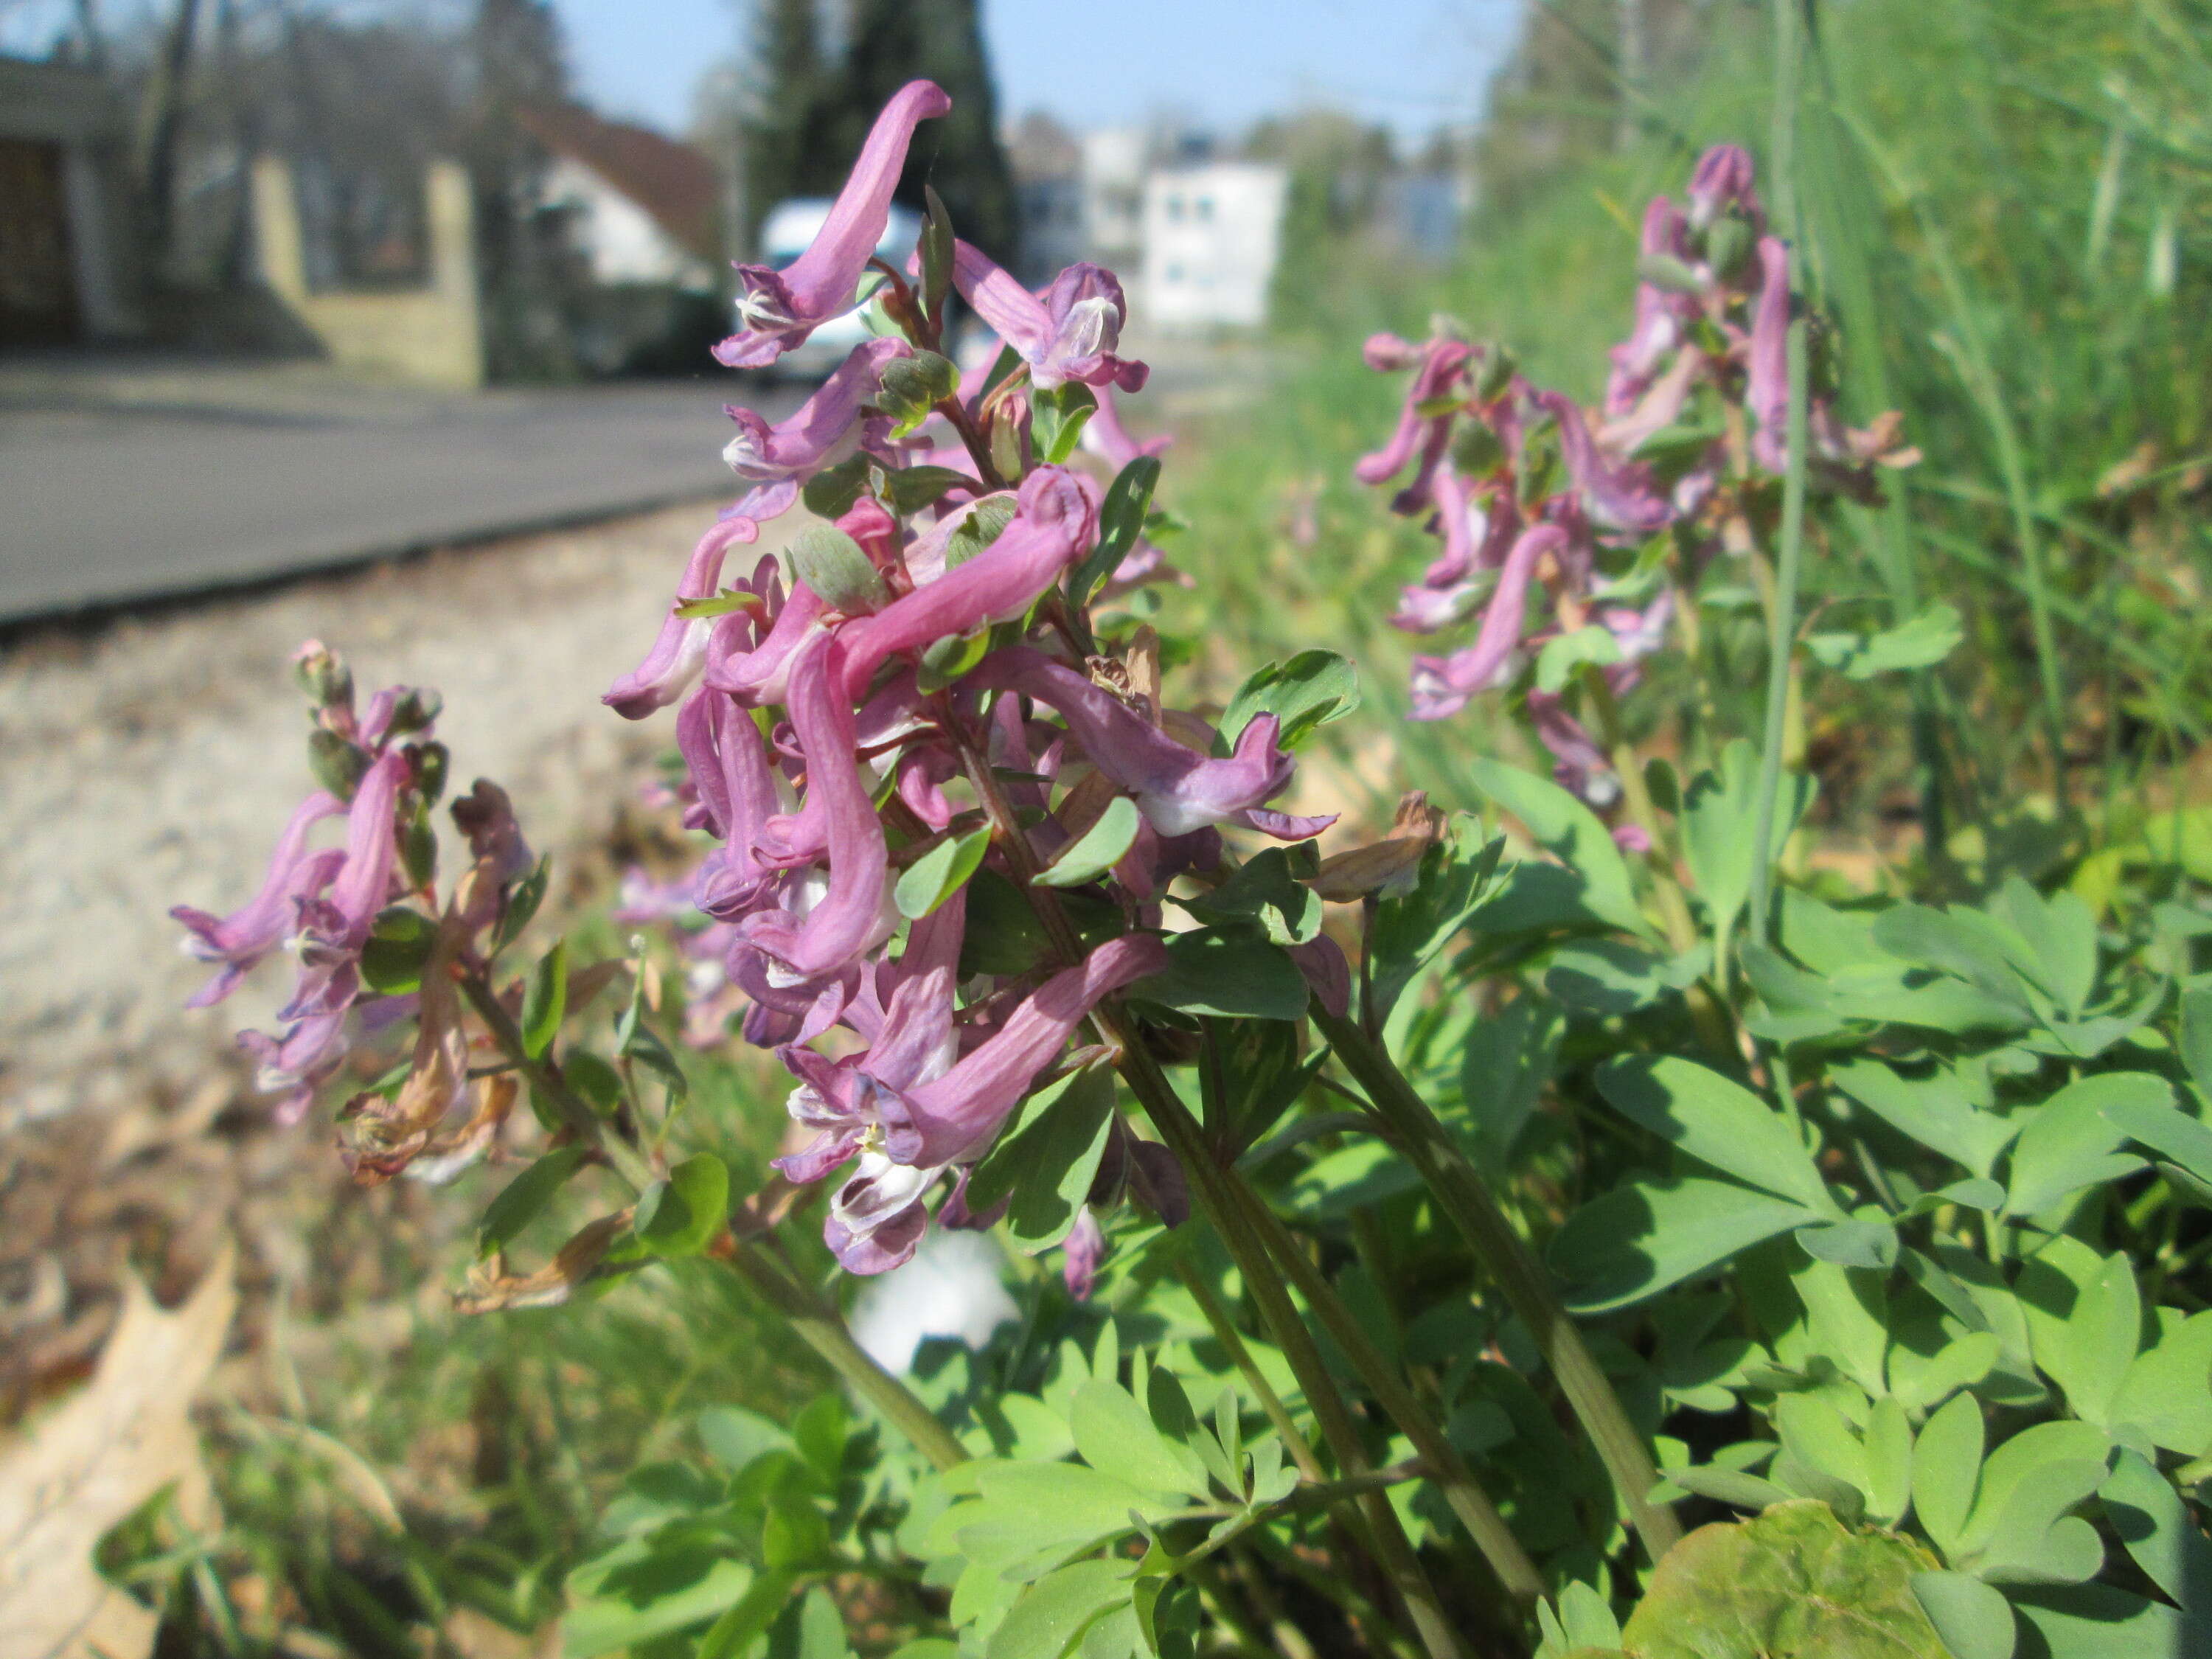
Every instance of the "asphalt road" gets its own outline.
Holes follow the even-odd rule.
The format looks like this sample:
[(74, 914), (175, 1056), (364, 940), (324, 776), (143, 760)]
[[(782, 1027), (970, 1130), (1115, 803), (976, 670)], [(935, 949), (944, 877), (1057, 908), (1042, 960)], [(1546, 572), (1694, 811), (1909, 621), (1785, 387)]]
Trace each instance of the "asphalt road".
[(736, 489), (718, 454), (729, 427), (720, 405), (738, 398), (779, 418), (804, 392), (704, 380), (686, 384), (486, 394), (471, 398), (368, 398), (307, 408), (18, 407), (0, 409), (0, 622), (208, 591), (488, 537), (570, 524)]

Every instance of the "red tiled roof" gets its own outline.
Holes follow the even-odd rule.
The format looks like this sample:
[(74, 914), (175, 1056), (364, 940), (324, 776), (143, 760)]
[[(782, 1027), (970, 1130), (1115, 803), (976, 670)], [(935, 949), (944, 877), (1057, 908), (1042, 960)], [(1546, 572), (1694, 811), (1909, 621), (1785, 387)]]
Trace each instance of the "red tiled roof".
[(722, 258), (717, 228), (722, 185), (714, 166), (700, 150), (645, 128), (609, 121), (574, 105), (526, 105), (517, 114), (522, 127), (550, 151), (586, 167), (648, 213), (678, 245), (711, 264)]

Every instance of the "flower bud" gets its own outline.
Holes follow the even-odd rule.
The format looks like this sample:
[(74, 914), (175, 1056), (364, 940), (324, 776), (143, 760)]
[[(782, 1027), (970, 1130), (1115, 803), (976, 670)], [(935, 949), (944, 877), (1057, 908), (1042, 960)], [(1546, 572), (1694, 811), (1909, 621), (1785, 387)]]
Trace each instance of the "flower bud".
[(1706, 285), (1705, 281), (1694, 265), (1671, 254), (1662, 252), (1646, 252), (1638, 257), (1636, 268), (1639, 278), (1664, 291), (1693, 296), (1702, 294)]
[(891, 595), (883, 576), (851, 536), (830, 525), (809, 526), (793, 542), (791, 556), (797, 577), (833, 609), (848, 615), (869, 615), (890, 601)]
[(1729, 212), (1713, 223), (1705, 237), (1706, 263), (1716, 278), (1725, 283), (1732, 279), (1741, 270), (1757, 240), (1752, 228), (1739, 214)]
[(354, 695), (352, 676), (343, 659), (318, 640), (310, 640), (299, 647), (292, 659), (296, 680), (308, 697), (319, 707), (350, 707)]
[(1488, 424), (1473, 420), (1461, 427), (1455, 434), (1450, 453), (1453, 466), (1464, 478), (1477, 479), (1490, 476), (1506, 462), (1507, 453), (1503, 443)]
[(326, 727), (319, 726), (308, 735), (309, 766), (319, 785), (339, 799), (350, 801), (373, 760), (363, 748)]
[(444, 744), (431, 741), (412, 745), (406, 750), (411, 766), (413, 787), (427, 805), (434, 805), (442, 795), (449, 771), (450, 752)]
[(1476, 378), (1475, 398), (1479, 403), (1486, 404), (1494, 402), (1508, 390), (1517, 370), (1517, 360), (1510, 349), (1502, 343), (1492, 342), (1481, 348), (1480, 367)]
[(400, 692), (386, 728), (387, 734), (395, 737), (428, 729), (442, 710), (442, 696), (435, 690), (422, 688), (407, 688)]

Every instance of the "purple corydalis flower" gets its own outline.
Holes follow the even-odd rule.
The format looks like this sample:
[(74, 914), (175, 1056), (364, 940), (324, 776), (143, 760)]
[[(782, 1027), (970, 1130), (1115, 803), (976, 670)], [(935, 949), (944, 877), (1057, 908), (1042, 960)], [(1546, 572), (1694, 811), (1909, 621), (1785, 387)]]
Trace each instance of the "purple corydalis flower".
[(732, 517), (711, 527), (697, 542), (678, 586), (675, 600), (650, 652), (639, 666), (617, 679), (601, 700), (626, 719), (637, 720), (678, 701), (704, 665), (716, 618), (683, 617), (677, 612), (685, 602), (713, 596), (730, 545), (753, 541), (758, 532), (750, 517)]
[(1647, 535), (1665, 526), (1673, 518), (1672, 506), (1654, 485), (1649, 468), (1638, 463), (1615, 460), (1601, 453), (1579, 408), (1562, 393), (1536, 391), (1530, 399), (1553, 416), (1559, 429), (1562, 458), (1585, 512), (1595, 525), (1602, 529)]
[(1585, 727), (1567, 711), (1563, 697), (1532, 690), (1528, 695), (1528, 707), (1537, 736), (1554, 757), (1554, 780), (1592, 807), (1602, 810), (1611, 807), (1620, 798), (1621, 786), (1610, 761)]
[(1692, 228), (1701, 230), (1711, 225), (1724, 209), (1738, 206), (1756, 223), (1763, 222), (1763, 210), (1753, 188), (1754, 167), (1749, 154), (1739, 145), (1725, 144), (1711, 147), (1696, 164), (1687, 191), (1690, 204), (1689, 222)]
[(1294, 819), (1263, 811), (1263, 803), (1288, 787), (1296, 767), (1277, 744), (1278, 722), (1273, 714), (1259, 714), (1243, 729), (1229, 757), (1213, 759), (1185, 746), (1083, 676), (1028, 647), (1012, 647), (994, 653), (967, 678), (969, 685), (1017, 690), (1056, 710), (1066, 722), (1079, 748), (1093, 766), (1132, 795), (1144, 817), (1162, 836), (1173, 837), (1223, 822), (1243, 823), (1285, 839), (1304, 839), (1334, 820)]
[(1063, 1242), (1063, 1281), (1070, 1294), (1079, 1301), (1088, 1301), (1107, 1252), (1107, 1243), (1101, 1224), (1087, 1205), (1081, 1209), (1074, 1224)]
[(934, 82), (916, 79), (895, 94), (877, 118), (852, 171), (811, 246), (781, 273), (764, 265), (737, 266), (740, 289), (736, 306), (741, 329), (714, 348), (715, 359), (731, 368), (765, 368), (806, 339), (817, 326), (850, 308), (855, 289), (885, 231), (890, 202), (919, 122), (949, 112), (951, 100)]
[(1790, 264), (1787, 246), (1778, 238), (1764, 237), (1757, 246), (1762, 283), (1755, 305), (1747, 370), (1746, 403), (1757, 424), (1752, 447), (1755, 459), (1770, 471), (1779, 473), (1786, 469), (1789, 392), (1787, 342), (1790, 317)]
[(1509, 551), (1476, 640), (1468, 647), (1446, 658), (1420, 657), (1414, 661), (1412, 717), (1421, 720), (1443, 719), (1458, 712), (1474, 695), (1489, 689), (1500, 678), (1522, 636), (1528, 586), (1543, 555), (1565, 550), (1568, 538), (1559, 526), (1543, 522), (1521, 533)]
[(1028, 365), (1033, 386), (1048, 392), (1071, 381), (1097, 386), (1114, 386), (1131, 393), (1140, 390), (1149, 375), (1146, 365), (1115, 356), (1127, 312), (1123, 290), (1112, 273), (1092, 264), (1079, 264), (1064, 268), (1042, 296), (1033, 295), (1010, 274), (965, 241), (956, 241), (953, 278), (957, 289), (978, 314)]
[[(1424, 415), (1421, 410), (1448, 393), (1474, 354), (1472, 346), (1447, 337), (1430, 342), (1421, 353), (1419, 370), (1407, 388), (1396, 428), (1385, 447), (1363, 458), (1355, 465), (1354, 474), (1362, 483), (1381, 484), (1401, 471), (1427, 437), (1431, 441), (1449, 427), (1449, 414)], [(1370, 340), (1367, 349), (1370, 362), (1376, 362), (1376, 340)], [(1395, 357), (1386, 353), (1382, 359), (1386, 365), (1395, 366)]]
[(346, 856), (340, 849), (309, 853), (305, 843), (315, 823), (346, 811), (346, 805), (327, 793), (316, 792), (295, 810), (273, 852), (262, 888), (247, 903), (222, 919), (189, 906), (175, 906), (169, 914), (188, 930), (183, 945), (188, 954), (204, 962), (221, 964), (218, 972), (185, 1003), (188, 1007), (209, 1006), (229, 995), (251, 969), (292, 935), (301, 901), (314, 898), (335, 878)]
[(1103, 997), (1167, 968), (1170, 959), (1164, 943), (1148, 935), (1129, 933), (1097, 946), (1081, 963), (1054, 975), (1022, 1003), (989, 1038), (959, 1059), (942, 1075), (879, 1101), (887, 1153), (902, 1164), (921, 1167), (940, 1166), (981, 1153), (1079, 1024)]
[(404, 753), (394, 751), (380, 757), (363, 775), (348, 811), (348, 830), (343, 858), (326, 897), (301, 902), (300, 908), (302, 972), (292, 998), (278, 1016), (289, 1021), (343, 1010), (358, 993), (357, 961), (375, 918), (390, 899), (397, 861), (397, 816), (400, 793), (411, 779), (410, 763)]
[(877, 395), (885, 364), (913, 354), (905, 340), (878, 337), (859, 345), (792, 416), (773, 425), (750, 409), (725, 406), (738, 429), (722, 450), (724, 461), (739, 477), (758, 483), (805, 478), (849, 455), (860, 441), (864, 406)]
[(877, 670), (896, 653), (920, 649), (939, 639), (1020, 617), (1096, 540), (1097, 513), (1086, 481), (1060, 467), (1041, 467), (1024, 481), (1018, 492), (1017, 514), (996, 539), (980, 554), (841, 632), (846, 650), (846, 690), (853, 697), (863, 696)]
[(825, 817), (830, 877), (827, 890), (802, 919), (787, 911), (757, 913), (744, 923), (745, 939), (781, 964), (781, 976), (797, 985), (843, 972), (888, 934), (884, 916), (889, 866), (886, 839), (857, 762), (854, 713), (843, 691), (844, 652), (835, 636), (820, 633), (799, 651), (790, 675), (788, 708), (796, 738), (805, 757), (807, 797)]

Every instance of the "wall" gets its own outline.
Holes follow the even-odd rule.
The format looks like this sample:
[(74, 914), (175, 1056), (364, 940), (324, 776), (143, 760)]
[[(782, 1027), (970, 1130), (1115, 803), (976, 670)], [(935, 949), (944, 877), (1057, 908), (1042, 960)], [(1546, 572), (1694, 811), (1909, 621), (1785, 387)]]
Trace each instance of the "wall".
[(430, 280), (423, 289), (401, 293), (314, 292), (306, 279), (301, 228), (290, 170), (281, 160), (263, 156), (252, 167), (252, 201), (259, 262), (264, 283), (342, 367), (392, 379), (455, 389), (477, 389), (484, 380), (469, 182), (463, 169), (451, 161), (433, 162), (425, 175)]
[(1215, 326), (1257, 326), (1266, 321), (1267, 295), (1279, 251), (1280, 224), (1287, 189), (1287, 173), (1279, 167), (1252, 163), (1219, 163), (1152, 173), (1146, 180), (1143, 212), (1144, 240), (1143, 281), (1139, 313), (1147, 324), (1164, 329), (1201, 329)]

